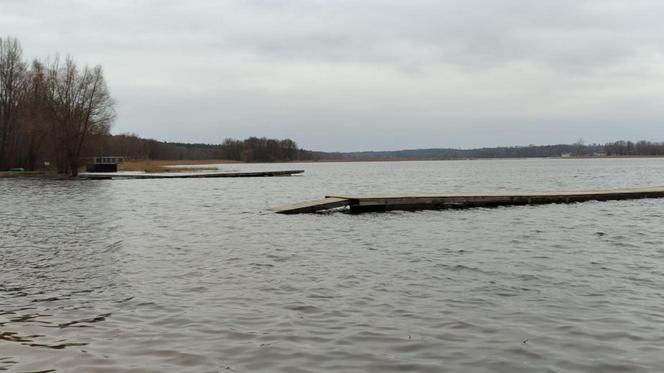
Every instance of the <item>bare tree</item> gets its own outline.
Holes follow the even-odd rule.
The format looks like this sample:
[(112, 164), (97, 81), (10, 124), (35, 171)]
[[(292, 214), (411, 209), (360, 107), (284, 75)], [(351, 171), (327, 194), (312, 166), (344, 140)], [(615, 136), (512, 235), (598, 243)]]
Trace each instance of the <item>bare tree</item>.
[(14, 38), (8, 37), (4, 39), (0, 39), (0, 169), (4, 169), (9, 165), (15, 139), (17, 135), (19, 110), (19, 106), (24, 89), (25, 82), (26, 66), (22, 59), (22, 51), (19, 41)]
[(103, 74), (102, 68), (98, 66), (92, 68), (86, 67), (79, 69), (71, 58), (66, 58), (62, 65), (57, 57), (54, 62), (50, 64), (47, 74), (46, 85), (47, 108), (51, 119), (51, 132), (56, 152), (56, 161), (58, 172), (76, 176), (80, 166), (81, 156), (89, 136), (100, 134), (108, 134), (114, 115), (114, 103), (109, 93)]
[(575, 149), (575, 155), (579, 156), (584, 154), (585, 148), (585, 142), (583, 138), (579, 138), (573, 145)]
[(22, 166), (29, 169), (36, 169), (39, 160), (44, 161), (49, 160), (53, 153), (52, 145), (49, 140), (51, 127), (49, 121), (50, 119), (46, 111), (46, 67), (39, 60), (34, 60), (27, 72), (26, 77), (26, 82), (25, 93), (20, 104), (20, 122), (18, 136), (19, 161)]

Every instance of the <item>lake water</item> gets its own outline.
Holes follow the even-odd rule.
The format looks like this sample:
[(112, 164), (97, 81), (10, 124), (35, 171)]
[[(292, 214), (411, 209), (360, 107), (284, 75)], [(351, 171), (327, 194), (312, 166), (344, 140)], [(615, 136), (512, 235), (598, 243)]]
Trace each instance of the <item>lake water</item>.
[(269, 207), (335, 194), (482, 191), (552, 191), (650, 186), (664, 186), (664, 159), (535, 159), (428, 162), (343, 163), (221, 165), (226, 172), (302, 168), (303, 176), (233, 179), (99, 180), (62, 181), (30, 179), (0, 179), (0, 371), (17, 372), (628, 372), (664, 372), (664, 199), (477, 209), (351, 215), (342, 213), (285, 216), (268, 212)]

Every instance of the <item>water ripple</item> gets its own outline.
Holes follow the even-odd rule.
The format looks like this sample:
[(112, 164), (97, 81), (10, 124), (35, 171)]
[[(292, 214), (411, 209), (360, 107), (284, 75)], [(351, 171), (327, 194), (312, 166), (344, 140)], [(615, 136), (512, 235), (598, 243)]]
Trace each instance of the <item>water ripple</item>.
[[(282, 216), (268, 212), (268, 207), (329, 194), (351, 193), (585, 189), (664, 185), (664, 160), (539, 160), (273, 165), (269, 168), (304, 168), (306, 177), (246, 179), (71, 181), (0, 179), (0, 367), (0, 371), (19, 372), (170, 372), (368, 372), (531, 372), (656, 372), (664, 366), (664, 249), (663, 200), (596, 202), (582, 204), (355, 215), (333, 214)], [(243, 170), (262, 169), (266, 165), (232, 165)]]

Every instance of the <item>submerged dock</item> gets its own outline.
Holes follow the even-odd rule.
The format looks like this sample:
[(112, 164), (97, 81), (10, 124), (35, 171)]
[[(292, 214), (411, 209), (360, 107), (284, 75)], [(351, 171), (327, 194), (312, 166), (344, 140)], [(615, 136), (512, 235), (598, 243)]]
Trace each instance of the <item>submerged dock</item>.
[(88, 172), (79, 174), (79, 178), (90, 179), (164, 179), (187, 178), (214, 178), (263, 177), (286, 176), (303, 173), (305, 170), (285, 170), (281, 171), (271, 171), (249, 172), (183, 172), (161, 173), (132, 173), (126, 172), (110, 173), (102, 173)]
[(554, 192), (528, 193), (454, 193), (432, 194), (396, 195), (363, 195), (359, 196), (347, 195), (339, 195), (327, 196), (322, 199), (273, 208), (272, 211), (283, 214), (289, 214), (312, 213), (336, 209), (345, 208), (355, 213), (397, 210), (413, 211), (418, 210), (431, 210), (457, 208), (488, 207), (525, 205), (571, 203), (594, 201), (628, 200), (650, 198), (664, 198), (664, 187), (641, 188), (599, 191)]

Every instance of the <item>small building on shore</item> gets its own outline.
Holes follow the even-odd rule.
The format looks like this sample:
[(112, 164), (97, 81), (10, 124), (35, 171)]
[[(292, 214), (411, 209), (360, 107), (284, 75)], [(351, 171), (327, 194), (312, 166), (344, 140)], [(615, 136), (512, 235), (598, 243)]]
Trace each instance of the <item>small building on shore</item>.
[(98, 156), (90, 158), (86, 166), (86, 172), (117, 172), (119, 164), (125, 161), (126, 157), (120, 156)]

